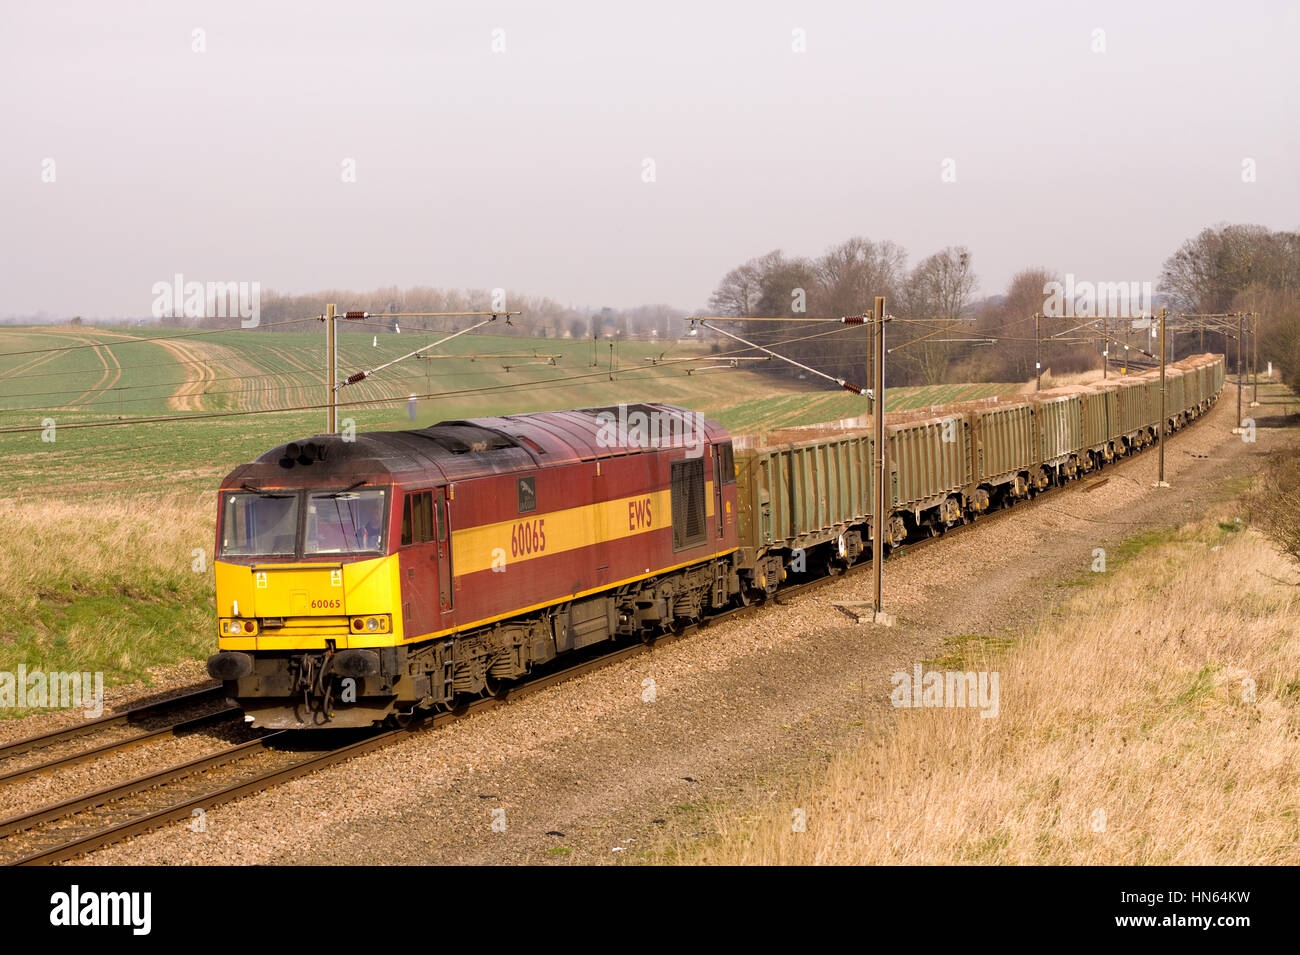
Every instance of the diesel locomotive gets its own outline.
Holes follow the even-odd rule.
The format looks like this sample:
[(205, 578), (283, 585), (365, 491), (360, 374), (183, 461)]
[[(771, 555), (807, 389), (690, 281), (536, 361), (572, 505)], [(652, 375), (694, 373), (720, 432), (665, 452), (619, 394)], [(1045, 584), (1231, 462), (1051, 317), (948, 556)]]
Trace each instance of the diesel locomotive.
[(669, 630), (724, 606), (738, 589), (736, 485), (730, 438), (722, 427), (682, 408), (642, 405), (455, 421), (411, 431), (320, 436), (283, 446), (234, 471), (223, 483), (218, 513), (216, 579), (221, 651), (209, 661), (209, 673), (225, 682), (256, 726), (358, 726), (495, 690), (555, 657), (601, 641)]
[[(733, 438), (721, 425), (686, 409), (656, 403), (462, 420), (406, 431), (323, 435), (284, 445), (233, 471), (220, 485), (216, 533), (217, 652), (207, 666), (254, 725), (272, 728), (359, 727), (404, 719), (505, 689), (539, 667), (586, 647), (675, 631), (727, 608), (771, 596), (791, 573), (836, 574), (869, 553), (874, 445), (868, 418)], [(888, 416), (886, 549), (936, 534), (1133, 454), (1209, 410), (1224, 386), (1223, 356), (1202, 354), (1169, 366), (1162, 419), (1158, 374)]]

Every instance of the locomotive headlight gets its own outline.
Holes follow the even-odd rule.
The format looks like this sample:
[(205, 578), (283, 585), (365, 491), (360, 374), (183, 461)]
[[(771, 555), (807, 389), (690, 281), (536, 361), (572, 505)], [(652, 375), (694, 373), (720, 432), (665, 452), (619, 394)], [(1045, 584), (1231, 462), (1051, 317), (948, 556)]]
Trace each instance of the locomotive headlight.
[(235, 636), (256, 635), (259, 629), (256, 621), (251, 619), (224, 618), (219, 621), (219, 633), (223, 636)]
[(351, 624), (352, 631), (358, 633), (365, 632), (369, 633), (390, 632), (390, 617), (386, 614), (372, 616), (353, 618)]

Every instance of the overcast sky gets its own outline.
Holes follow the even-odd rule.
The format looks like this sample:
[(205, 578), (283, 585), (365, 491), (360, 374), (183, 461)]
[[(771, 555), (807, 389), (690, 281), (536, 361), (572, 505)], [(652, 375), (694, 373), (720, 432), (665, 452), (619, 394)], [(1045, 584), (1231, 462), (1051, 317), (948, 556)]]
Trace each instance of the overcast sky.
[[(499, 287), (579, 305), (703, 304), (728, 268), (773, 248), (808, 256), (853, 235), (896, 240), (917, 260), (946, 245), (968, 245), (985, 295), (1003, 290), (1014, 271), (1038, 264), (1085, 280), (1155, 281), (1162, 260), (1185, 238), (1219, 220), (1300, 228), (1300, 19), (1295, 2), (1041, 3), (788, 2), (684, 3), (174, 2), (8, 4), (0, 37), (0, 314), (148, 315), (155, 281), (251, 281), (282, 292), (389, 286)], [(1243, 161), (1254, 160), (1255, 182), (1243, 182)], [(354, 160), (355, 182), (344, 182), (345, 160)]]

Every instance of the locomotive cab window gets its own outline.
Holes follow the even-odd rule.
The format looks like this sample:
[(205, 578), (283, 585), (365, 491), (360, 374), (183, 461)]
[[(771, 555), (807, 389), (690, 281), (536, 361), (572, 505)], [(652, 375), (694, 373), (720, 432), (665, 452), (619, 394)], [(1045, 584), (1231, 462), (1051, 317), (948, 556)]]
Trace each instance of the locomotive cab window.
[(305, 518), (303, 555), (366, 553), (379, 551), (383, 548), (386, 517), (386, 494), (384, 490), (370, 489), (351, 491), (321, 491), (308, 493)]
[(252, 557), (293, 556), (296, 550), (298, 507), (298, 495), (294, 493), (241, 493), (225, 494), (223, 505), (221, 555), (229, 557)]
[(704, 462), (702, 457), (672, 462), (670, 471), (671, 477), (671, 502), (674, 552), (703, 544), (706, 539), (706, 511)]

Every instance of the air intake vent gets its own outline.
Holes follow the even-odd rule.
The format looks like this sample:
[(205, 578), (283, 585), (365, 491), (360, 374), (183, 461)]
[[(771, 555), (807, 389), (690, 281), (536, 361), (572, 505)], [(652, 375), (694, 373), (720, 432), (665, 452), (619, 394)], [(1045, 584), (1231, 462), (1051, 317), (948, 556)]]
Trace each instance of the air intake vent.
[(706, 538), (705, 511), (706, 505), (703, 458), (674, 462), (671, 466), (671, 500), (674, 546), (675, 551), (691, 548), (704, 543)]

